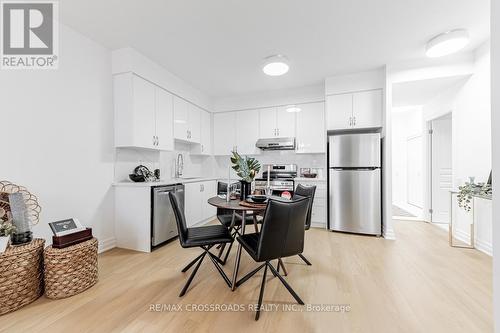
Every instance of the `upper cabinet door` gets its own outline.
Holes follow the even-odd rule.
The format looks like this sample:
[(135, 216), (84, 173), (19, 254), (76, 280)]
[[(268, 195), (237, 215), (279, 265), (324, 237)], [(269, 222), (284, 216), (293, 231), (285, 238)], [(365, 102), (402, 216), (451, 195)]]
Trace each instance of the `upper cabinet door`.
[(213, 113), (213, 124), (214, 122), (213, 131), (213, 151), (214, 155), (224, 156), (231, 155), (231, 152), (235, 149), (236, 143), (236, 131), (235, 112), (226, 112), (222, 113)]
[(301, 112), (297, 112), (297, 133), (296, 137), (297, 153), (326, 153), (325, 120), (325, 103), (321, 102), (318, 103), (300, 104)]
[(353, 95), (353, 127), (357, 128), (382, 127), (382, 111), (383, 107), (382, 94), (382, 89), (366, 91), (355, 93)]
[(238, 126), (236, 133), (236, 150), (241, 154), (249, 155), (253, 155), (260, 154), (260, 149), (256, 148), (256, 143), (259, 138), (259, 112), (256, 110), (248, 110), (246, 111), (240, 111), (236, 112), (236, 123)]
[(200, 153), (204, 155), (208, 155), (212, 154), (212, 137), (211, 132), (212, 134), (211, 127), (212, 129), (211, 122), (211, 115), (209, 112), (202, 110), (201, 113), (201, 134), (200, 149)]
[(286, 111), (287, 107), (279, 107), (277, 110), (277, 137), (295, 137), (296, 133), (296, 128), (295, 130), (296, 122), (296, 113)]
[(276, 108), (265, 108), (259, 110), (259, 124), (260, 138), (272, 138), (277, 136), (277, 123)]
[(155, 130), (155, 86), (149, 82), (137, 76), (133, 75), (132, 77), (133, 97), (133, 122), (134, 134), (133, 136), (134, 146), (139, 147), (152, 148), (156, 149)]
[(174, 147), (173, 130), (173, 96), (169, 93), (163, 89), (156, 87), (156, 125), (157, 149), (173, 151)]
[(200, 143), (201, 133), (201, 109), (194, 105), (189, 103), (188, 124), (189, 138), (189, 142)]
[(349, 93), (347, 94), (333, 95), (327, 96), (327, 130), (344, 129), (352, 127), (353, 119), (352, 121), (353, 113), (353, 95)]
[(182, 99), (176, 96), (173, 97), (174, 125), (174, 138), (177, 139), (186, 141), (189, 140), (188, 129), (188, 125), (189, 103)]

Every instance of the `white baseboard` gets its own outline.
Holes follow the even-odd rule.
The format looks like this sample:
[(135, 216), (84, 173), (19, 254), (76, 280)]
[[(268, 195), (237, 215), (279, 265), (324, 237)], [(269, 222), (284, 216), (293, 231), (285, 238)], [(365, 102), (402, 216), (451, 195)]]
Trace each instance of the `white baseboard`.
[(383, 235), (382, 235), (385, 239), (394, 240), (396, 239), (396, 236), (393, 228), (387, 229), (384, 225)]
[(327, 228), (326, 223), (316, 222), (311, 222), (311, 227), (314, 228), (318, 228), (325, 229)]
[[(492, 244), (489, 243), (476, 238), (474, 241), (475, 249), (476, 249), (490, 256), (492, 256)], [(468, 244), (470, 239), (470, 234), (464, 231), (458, 229), (454, 231), (454, 237), (458, 240)]]
[(112, 237), (102, 240), (99, 240), (98, 251), (98, 253), (102, 253), (116, 247), (116, 238)]

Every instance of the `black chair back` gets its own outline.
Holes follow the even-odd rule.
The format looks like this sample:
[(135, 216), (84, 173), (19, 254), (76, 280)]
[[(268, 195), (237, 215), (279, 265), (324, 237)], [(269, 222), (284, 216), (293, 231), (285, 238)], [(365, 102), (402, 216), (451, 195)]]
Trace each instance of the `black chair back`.
[(185, 218), (184, 212), (184, 208), (181, 204), (182, 200), (178, 199), (182, 192), (169, 192), (169, 198), (172, 206), (176, 221), (177, 225), (179, 240), (182, 247), (184, 247), (186, 243), (188, 230)]
[(261, 262), (279, 258), (286, 257), (302, 253), (304, 246), (304, 235), (305, 231), (304, 226), (309, 203), (309, 198), (303, 198), (290, 201), (274, 200), (270, 200), (266, 209), (259, 239), (259, 243), (257, 249), (257, 260)]
[(293, 199), (305, 198), (303, 197), (309, 198), (309, 204), (306, 221), (305, 224), (305, 230), (311, 229), (310, 228), (311, 224), (312, 212), (313, 203), (316, 189), (316, 186), (305, 186), (301, 184), (299, 184), (294, 192)]

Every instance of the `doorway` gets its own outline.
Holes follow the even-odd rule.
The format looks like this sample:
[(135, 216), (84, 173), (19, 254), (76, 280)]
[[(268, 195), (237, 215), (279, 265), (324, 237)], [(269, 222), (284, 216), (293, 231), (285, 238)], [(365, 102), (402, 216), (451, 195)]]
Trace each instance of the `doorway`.
[(452, 112), (440, 117), (432, 120), (428, 122), (429, 133), (430, 137), (430, 181), (431, 199), (430, 214), (432, 223), (448, 224), (450, 215), (450, 190), (452, 190), (453, 182), (452, 153)]

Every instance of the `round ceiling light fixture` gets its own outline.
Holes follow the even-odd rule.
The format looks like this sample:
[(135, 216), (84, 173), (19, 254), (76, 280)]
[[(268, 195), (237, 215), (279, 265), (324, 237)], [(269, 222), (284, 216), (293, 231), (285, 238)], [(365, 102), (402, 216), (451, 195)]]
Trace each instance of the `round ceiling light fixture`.
[(284, 74), (288, 72), (289, 68), (289, 64), (288, 60), (285, 56), (281, 55), (274, 55), (272, 56), (266, 57), (264, 60), (264, 64), (262, 69), (265, 74), (271, 76), (279, 76)]
[(469, 35), (467, 31), (463, 29), (456, 29), (438, 35), (430, 40), (427, 44), (426, 53), (427, 57), (431, 57), (432, 58), (444, 56), (457, 52), (465, 47), (469, 42)]
[(290, 113), (296, 113), (301, 112), (301, 108), (295, 105), (289, 105), (288, 107), (287, 105), (286, 111)]

